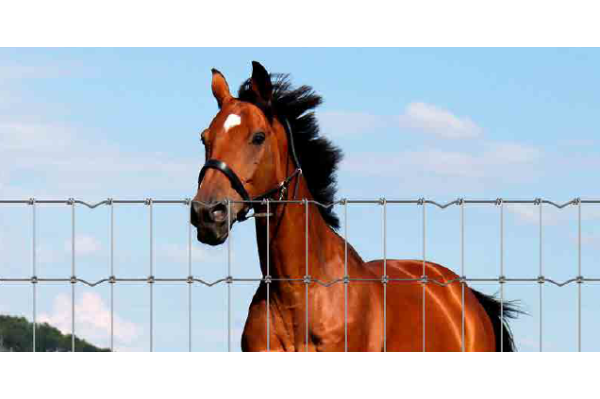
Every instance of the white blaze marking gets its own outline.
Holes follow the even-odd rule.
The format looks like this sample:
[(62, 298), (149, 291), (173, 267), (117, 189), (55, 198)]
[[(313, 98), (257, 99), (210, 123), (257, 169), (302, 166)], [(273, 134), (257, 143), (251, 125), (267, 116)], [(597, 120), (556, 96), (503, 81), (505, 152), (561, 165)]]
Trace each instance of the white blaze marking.
[(230, 114), (227, 118), (224, 124), (224, 128), (226, 132), (232, 128), (241, 124), (241, 117), (235, 114)]

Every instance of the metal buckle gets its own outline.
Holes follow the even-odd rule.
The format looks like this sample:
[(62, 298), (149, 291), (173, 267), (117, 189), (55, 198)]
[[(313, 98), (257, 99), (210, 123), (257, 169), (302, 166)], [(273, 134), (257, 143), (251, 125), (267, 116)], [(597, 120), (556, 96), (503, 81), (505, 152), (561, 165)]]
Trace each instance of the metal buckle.
[(281, 189), (280, 190), (279, 201), (283, 200), (283, 198), (287, 192), (287, 185), (282, 185)]

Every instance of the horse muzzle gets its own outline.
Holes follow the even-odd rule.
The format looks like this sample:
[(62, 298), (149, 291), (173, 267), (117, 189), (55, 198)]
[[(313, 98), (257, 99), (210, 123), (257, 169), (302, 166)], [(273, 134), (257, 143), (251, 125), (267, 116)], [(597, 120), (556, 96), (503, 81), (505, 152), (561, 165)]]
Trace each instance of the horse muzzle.
[(191, 222), (197, 229), (197, 238), (200, 242), (214, 246), (222, 244), (227, 238), (229, 233), (230, 228), (228, 221), (232, 224), (236, 221), (236, 213), (232, 211), (231, 217), (228, 216), (228, 208), (226, 204), (222, 202), (218, 202), (207, 204), (199, 202), (193, 202), (191, 208)]

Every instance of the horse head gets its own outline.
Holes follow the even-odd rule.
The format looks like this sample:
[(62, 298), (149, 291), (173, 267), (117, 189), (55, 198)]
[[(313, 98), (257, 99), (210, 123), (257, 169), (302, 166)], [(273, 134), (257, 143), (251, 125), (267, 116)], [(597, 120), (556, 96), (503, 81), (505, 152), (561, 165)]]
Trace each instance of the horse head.
[[(244, 220), (250, 208), (262, 200), (281, 193), (292, 178), (287, 172), (286, 164), (289, 133), (278, 118), (273, 115), (271, 108), (273, 89), (270, 75), (260, 63), (253, 61), (253, 73), (247, 83), (250, 87), (249, 93), (253, 96), (252, 101), (244, 101), (232, 95), (225, 77), (218, 70), (212, 69), (212, 91), (220, 110), (201, 134), (201, 140), (204, 145), (206, 162), (200, 173), (197, 190), (191, 209), (191, 221), (197, 229), (197, 237), (200, 242), (212, 245), (219, 245), (225, 241), (234, 222)], [(295, 175), (300, 170), (297, 164)]]

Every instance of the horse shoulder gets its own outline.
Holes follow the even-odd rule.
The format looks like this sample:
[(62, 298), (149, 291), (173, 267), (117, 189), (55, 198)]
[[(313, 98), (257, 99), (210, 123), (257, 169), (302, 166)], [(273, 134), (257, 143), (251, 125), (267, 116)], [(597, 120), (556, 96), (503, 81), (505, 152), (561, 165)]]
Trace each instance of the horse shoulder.
[(243, 332), (241, 345), (243, 351), (247, 352), (262, 351), (284, 351), (284, 346), (278, 332), (281, 327), (279, 316), (276, 312), (276, 309), (271, 301), (269, 316), (269, 334), (270, 338), (267, 346), (267, 314), (266, 285), (262, 283), (257, 290), (251, 302)]

